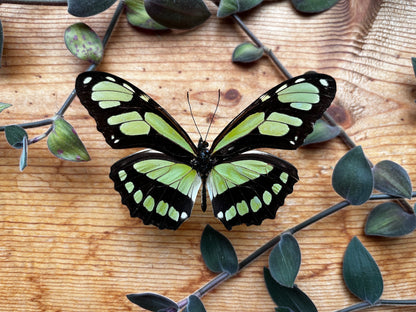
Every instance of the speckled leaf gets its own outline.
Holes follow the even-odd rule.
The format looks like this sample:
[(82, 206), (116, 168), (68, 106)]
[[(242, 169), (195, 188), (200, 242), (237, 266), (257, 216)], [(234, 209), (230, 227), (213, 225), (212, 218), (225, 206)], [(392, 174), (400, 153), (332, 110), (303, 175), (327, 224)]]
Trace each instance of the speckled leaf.
[(26, 137), (27, 140), (28, 136), (25, 130), (19, 126), (15, 125), (5, 126), (5, 134), (7, 142), (13, 147), (17, 149), (21, 149), (23, 146), (23, 142)]
[(221, 0), (221, 1), (218, 8), (217, 15), (217, 16), (222, 18), (227, 16), (248, 10), (260, 4), (263, 0)]
[(300, 290), (297, 286), (290, 288), (283, 286), (276, 282), (271, 275), (269, 270), (266, 268), (264, 268), (264, 276), (266, 285), (269, 293), (274, 302), (280, 307), (290, 308), (294, 312), (317, 312), (316, 307), (306, 294)]
[(232, 57), (232, 61), (238, 63), (248, 63), (253, 62), (259, 59), (263, 56), (264, 52), (264, 50), (261, 46), (260, 48), (249, 42), (245, 42), (237, 46), (234, 50)]
[(332, 177), (332, 185), (335, 191), (341, 196), (347, 200), (353, 205), (360, 205), (367, 201), (372, 192), (373, 186), (373, 173), (360, 145), (349, 151), (339, 160), (334, 169)]
[(340, 128), (338, 127), (329, 125), (326, 121), (320, 119), (315, 122), (315, 124), (312, 133), (309, 134), (304, 141), (303, 145), (305, 145), (323, 142), (330, 140), (338, 136), (340, 132)]
[(199, 298), (194, 295), (191, 295), (188, 299), (188, 304), (186, 307), (183, 311), (184, 312), (206, 312), (206, 310), (202, 302)]
[(138, 294), (131, 294), (127, 295), (128, 300), (137, 305), (147, 310), (156, 312), (163, 311), (178, 311), (179, 309), (178, 305), (170, 299), (164, 296), (154, 293), (142, 293)]
[(412, 191), (412, 187), (410, 178), (408, 174), (405, 169), (398, 164), (392, 161), (388, 160), (384, 160), (376, 164), (373, 169), (374, 179), (374, 187), (378, 190), (386, 194), (394, 196), (407, 198), (411, 198)]
[(107, 9), (113, 5), (117, 0), (68, 0), (68, 13), (75, 16), (80, 17), (85, 17), (94, 15), (99, 13)]
[(3, 29), (1, 19), (0, 21), (0, 68), (1, 66), (1, 62), (3, 50), (4, 38)]
[(61, 159), (72, 161), (87, 161), (91, 159), (83, 144), (76, 133), (75, 129), (66, 121), (62, 118), (57, 118), (54, 122), (52, 131), (48, 137), (47, 144), (49, 149), (52, 154)]
[(202, 256), (208, 268), (212, 271), (217, 273), (222, 272), (226, 272), (232, 275), (237, 272), (238, 268), (238, 261), (236, 253), (231, 243), (225, 236), (214, 229), (209, 225), (207, 225), (204, 230), (202, 234), (200, 247)]
[(339, 0), (291, 0), (292, 3), (296, 9), (297, 10), (304, 13), (318, 13), (326, 10), (330, 8), (336, 4)]
[(65, 32), (64, 36), (64, 40), (67, 47), (70, 52), (79, 59), (88, 61), (95, 64), (99, 64), (103, 56), (103, 45), (98, 35), (87, 25), (83, 23), (77, 23), (68, 27)]
[(3, 103), (0, 102), (0, 111), (1, 113), (4, 109), (8, 109), (7, 108), (12, 106), (11, 104)]
[(349, 244), (346, 250), (343, 261), (343, 274), (344, 280), (349, 290), (355, 295), (362, 300), (373, 304), (381, 297), (383, 290), (383, 281), (381, 273), (374, 259), (357, 237), (354, 237)]
[(416, 228), (416, 218), (415, 213), (409, 213), (397, 204), (393, 202), (385, 202), (375, 207), (368, 216), (365, 228), (365, 232), (367, 235), (371, 235), (387, 237), (399, 237), (413, 232)]
[(126, 14), (128, 22), (133, 26), (151, 30), (164, 30), (168, 28), (160, 24), (155, 21), (150, 17), (145, 9), (144, 4), (144, 0), (125, 0), (126, 8)]
[(149, 16), (157, 22), (166, 27), (177, 29), (189, 29), (198, 26), (207, 20), (211, 14), (203, 0), (144, 0), (146, 10)]
[(416, 76), (416, 57), (412, 57), (411, 60), (412, 60), (412, 64), (415, 76)]
[(283, 286), (289, 287), (293, 287), (297, 275), (301, 264), (301, 252), (298, 244), (294, 236), (290, 234), (283, 234), (279, 242), (273, 249), (270, 254), (269, 259), (269, 266), (270, 272), (272, 276), (277, 282)]

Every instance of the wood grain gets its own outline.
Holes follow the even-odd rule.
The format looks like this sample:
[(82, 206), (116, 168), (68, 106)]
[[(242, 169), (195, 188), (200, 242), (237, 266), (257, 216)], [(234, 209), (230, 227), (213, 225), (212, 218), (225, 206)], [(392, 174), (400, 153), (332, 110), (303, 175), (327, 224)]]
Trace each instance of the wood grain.
[[(77, 129), (93, 160), (87, 163), (71, 163), (56, 159), (48, 152), (45, 140), (29, 147), (29, 167), (21, 173), (18, 168), (19, 151), (10, 148), (2, 137), (0, 145), (0, 311), (141, 311), (126, 299), (126, 293), (157, 292), (179, 302), (215, 276), (205, 268), (199, 252), (199, 240), (204, 226), (208, 223), (228, 236), (242, 259), (279, 233), (339, 201), (339, 196), (331, 189), (331, 176), (335, 163), (347, 150), (340, 140), (291, 151), (269, 151), (291, 162), (298, 168), (301, 179), (274, 220), (268, 220), (258, 227), (239, 226), (228, 233), (209, 210), (201, 213), (199, 197), (191, 218), (176, 232), (158, 230), (130, 217), (108, 177), (109, 166), (133, 150), (111, 150), (80, 103), (76, 99), (64, 117)], [(313, 69), (334, 76), (338, 84), (337, 98), (330, 111), (373, 163), (386, 159), (399, 163), (408, 171), (414, 184), (416, 180), (415, 112), (416, 82), (410, 60), (416, 53), (416, 3), (411, 0), (341, 0), (333, 9), (316, 16), (298, 15), (287, 1), (268, 2), (242, 18), (256, 35), (275, 52), (294, 76)], [(191, 31), (150, 33), (137, 30), (128, 25), (123, 15), (110, 41), (100, 69), (123, 77), (143, 89), (170, 112), (197, 141), (198, 136), (190, 116), (186, 101), (186, 91), (190, 92), (195, 118), (203, 134), (217, 102), (217, 90), (221, 89), (221, 104), (208, 137), (211, 141), (234, 116), (261, 94), (284, 79), (266, 58), (251, 66), (234, 65), (230, 61), (233, 48), (248, 38), (230, 19), (220, 20), (213, 16), (202, 26)], [(87, 64), (77, 60), (66, 50), (63, 38), (65, 28), (80, 19), (69, 16), (65, 7), (29, 6), (0, 4), (0, 15), (5, 35), (4, 53), (0, 70), (1, 101), (14, 105), (0, 114), (0, 125), (28, 122), (53, 116), (73, 89), (76, 76), (87, 68)], [(398, 239), (367, 238), (362, 232), (366, 217), (376, 203), (372, 202), (361, 206), (347, 208), (296, 234), (302, 250), (302, 268), (296, 284), (312, 298), (321, 312), (338, 310), (357, 301), (344, 287), (341, 274), (342, 257), (348, 242), (357, 235), (380, 265), (385, 284), (383, 299), (414, 299), (416, 291), (416, 239), (414, 234)], [(273, 311), (275, 305), (269, 297), (263, 281), (262, 270), (267, 264), (267, 256), (263, 256), (237, 276), (226, 282), (203, 299), (207, 311)], [(82, 20), (103, 35), (113, 12), (114, 8), (102, 14)], [(414, 308), (380, 308), (376, 311), (413, 311)], [(43, 129), (29, 129), (30, 136), (42, 133)]]

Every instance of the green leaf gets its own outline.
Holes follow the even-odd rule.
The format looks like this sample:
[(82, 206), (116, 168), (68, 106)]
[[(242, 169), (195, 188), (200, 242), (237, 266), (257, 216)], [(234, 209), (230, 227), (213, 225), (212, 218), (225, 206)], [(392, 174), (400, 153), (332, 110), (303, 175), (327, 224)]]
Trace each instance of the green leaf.
[(94, 15), (100, 13), (104, 11), (113, 5), (117, 0), (68, 0), (68, 13), (75, 16), (80, 17), (86, 17)]
[(144, 0), (144, 5), (149, 16), (157, 22), (166, 27), (177, 29), (189, 29), (198, 26), (207, 20), (211, 14), (203, 0)]
[(0, 68), (1, 66), (1, 62), (3, 50), (4, 41), (4, 37), (2, 23), (0, 19)]
[(275, 308), (275, 312), (295, 312), (291, 309), (286, 307), (277, 307), (279, 308)]
[(357, 237), (354, 237), (349, 244), (346, 250), (343, 261), (343, 274), (344, 280), (349, 290), (356, 296), (362, 300), (374, 304), (378, 301), (382, 294), (383, 290), (383, 279), (377, 264), (371, 255), (366, 249)]
[(65, 32), (64, 36), (64, 40), (66, 45), (68, 49), (73, 55), (82, 60), (88, 61), (95, 64), (99, 64), (103, 56), (103, 45), (98, 35), (87, 25), (83, 23), (77, 23), (68, 27)]
[(411, 60), (412, 60), (412, 64), (415, 76), (416, 76), (416, 57), (412, 57)]
[(212, 271), (217, 273), (222, 272), (226, 272), (231, 275), (237, 272), (238, 268), (238, 261), (236, 253), (230, 241), (223, 235), (214, 229), (209, 225), (207, 225), (204, 230), (202, 234), (200, 247), (202, 256), (208, 268)]
[(7, 142), (13, 147), (17, 149), (21, 149), (23, 146), (23, 141), (28, 138), (28, 136), (25, 130), (19, 126), (15, 125), (5, 126), (5, 134)]
[(338, 136), (340, 132), (341, 131), (339, 127), (329, 125), (326, 121), (320, 119), (315, 122), (315, 124), (312, 133), (309, 134), (304, 141), (303, 145), (305, 145), (323, 142), (330, 140)]
[(410, 178), (408, 174), (405, 169), (398, 164), (392, 161), (385, 160), (376, 164), (373, 169), (374, 179), (374, 188), (386, 194), (394, 196), (408, 198), (410, 199), (412, 195), (412, 187)]
[(291, 309), (294, 312), (317, 312), (316, 307), (306, 294), (301, 291), (297, 286), (290, 288), (283, 286), (276, 282), (271, 275), (269, 270), (266, 268), (264, 268), (264, 275), (266, 286), (270, 295), (273, 300), (279, 307)]
[(62, 118), (58, 118), (54, 120), (52, 132), (48, 136), (47, 144), (49, 149), (52, 154), (61, 159), (72, 161), (87, 161), (91, 159), (85, 147), (82, 142), (79, 138), (74, 128), (67, 122)]
[(188, 300), (188, 304), (184, 310), (182, 311), (185, 312), (206, 312), (206, 310), (202, 302), (199, 298), (194, 295), (191, 295)]
[(292, 3), (296, 9), (297, 10), (304, 13), (318, 13), (326, 10), (330, 8), (336, 4), (339, 0), (291, 0)]
[(290, 234), (283, 234), (279, 242), (273, 249), (270, 254), (269, 259), (269, 266), (270, 272), (273, 278), (281, 285), (290, 288), (294, 286), (294, 282), (299, 271), (301, 263), (301, 252), (298, 244), (294, 236)]
[(246, 42), (239, 45), (235, 48), (232, 56), (232, 60), (233, 62), (246, 63), (254, 62), (262, 57), (264, 53), (264, 48), (255, 46), (255, 45), (249, 42)]
[(360, 145), (349, 151), (339, 160), (334, 169), (332, 177), (332, 184), (335, 191), (341, 196), (347, 200), (353, 205), (360, 205), (367, 201), (371, 194), (373, 187), (373, 173)]
[(248, 10), (260, 4), (263, 0), (221, 0), (221, 1), (218, 8), (217, 15), (217, 16), (221, 18)]
[(139, 27), (144, 29), (155, 30), (164, 30), (168, 28), (160, 24), (155, 21), (150, 17), (145, 9), (144, 4), (144, 0), (125, 0), (126, 8), (127, 8), (126, 13), (127, 19), (130, 24), (136, 27)]
[(1, 113), (4, 109), (8, 109), (6, 108), (13, 106), (10, 104), (0, 102), (0, 111)]
[(161, 311), (178, 311), (179, 309), (178, 305), (170, 299), (164, 296), (154, 293), (142, 293), (138, 294), (131, 294), (127, 295), (128, 300), (137, 305), (147, 310), (156, 312)]
[(416, 217), (414, 212), (410, 213), (404, 210), (404, 209), (394, 202), (385, 202), (375, 207), (368, 216), (365, 228), (365, 232), (367, 235), (371, 235), (387, 237), (399, 237), (413, 232), (416, 228)]

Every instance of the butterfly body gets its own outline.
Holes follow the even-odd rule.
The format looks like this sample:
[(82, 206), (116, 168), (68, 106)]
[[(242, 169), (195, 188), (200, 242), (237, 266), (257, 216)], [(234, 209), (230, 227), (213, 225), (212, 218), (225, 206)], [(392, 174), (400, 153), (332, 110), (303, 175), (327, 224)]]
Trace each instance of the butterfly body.
[(291, 193), (298, 177), (296, 168), (289, 163), (268, 153), (256, 151), (255, 148), (271, 148), (294, 149), (301, 145), (306, 135), (312, 131), (314, 123), (331, 103), (336, 91), (335, 81), (329, 76), (321, 74), (305, 75), (291, 79), (269, 90), (232, 120), (217, 137), (210, 148), (207, 142), (201, 138), (196, 146), (183, 128), (158, 104), (142, 91), (128, 82), (111, 74), (99, 72), (86, 72), (77, 77), (76, 88), (78, 97), (96, 121), (98, 130), (102, 132), (108, 144), (114, 148), (143, 147), (147, 148), (118, 161), (111, 167), (110, 178), (114, 181), (115, 189), (122, 195), (122, 202), (129, 208), (131, 216), (141, 218), (144, 224), (152, 224), (160, 228), (177, 229), (190, 215), (198, 192), (202, 184), (201, 210), (207, 210), (206, 192), (210, 197), (214, 214), (228, 229), (240, 224), (260, 224), (265, 218), (275, 218), (278, 207), (282, 205), (286, 196)]

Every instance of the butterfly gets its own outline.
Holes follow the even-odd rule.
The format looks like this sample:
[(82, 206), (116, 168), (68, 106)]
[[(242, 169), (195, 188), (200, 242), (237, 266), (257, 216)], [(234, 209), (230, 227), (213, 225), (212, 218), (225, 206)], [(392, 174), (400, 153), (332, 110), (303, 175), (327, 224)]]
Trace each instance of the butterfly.
[(268, 153), (253, 150), (259, 148), (296, 149), (302, 144), (305, 138), (313, 129), (313, 125), (330, 105), (336, 93), (336, 84), (333, 78), (325, 74), (310, 73), (287, 80), (266, 92), (234, 118), (216, 138), (211, 146), (201, 137), (197, 145), (171, 115), (144, 92), (125, 80), (109, 73), (99, 72), (86, 72), (77, 76), (76, 91), (81, 102), (96, 121), (98, 129), (112, 148), (146, 148), (116, 162), (111, 168), (110, 177), (114, 182), (114, 187), (120, 194), (132, 217), (139, 217), (144, 223), (175, 230), (190, 216), (199, 190), (202, 184), (202, 211), (207, 209), (206, 191), (208, 191), (214, 214), (229, 231), (235, 224), (258, 225), (266, 218), (273, 219), (288, 194), (292, 193), (294, 184), (298, 181), (297, 169), (288, 162)]

